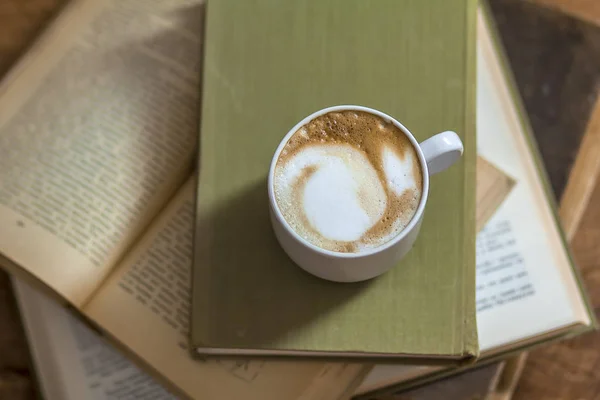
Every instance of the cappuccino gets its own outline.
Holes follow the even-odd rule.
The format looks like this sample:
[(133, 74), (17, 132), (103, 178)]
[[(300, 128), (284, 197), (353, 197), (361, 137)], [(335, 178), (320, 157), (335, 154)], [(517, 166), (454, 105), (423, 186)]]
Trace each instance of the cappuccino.
[(277, 204), (285, 220), (296, 233), (315, 246), (336, 252), (357, 253), (381, 246), (395, 237), (406, 227), (416, 212), (422, 196), (423, 174), (416, 150), (404, 131), (389, 121), (368, 112), (351, 110), (331, 112), (317, 117), (298, 129), (290, 138), (282, 150), (276, 162), (273, 179), (273, 188)]

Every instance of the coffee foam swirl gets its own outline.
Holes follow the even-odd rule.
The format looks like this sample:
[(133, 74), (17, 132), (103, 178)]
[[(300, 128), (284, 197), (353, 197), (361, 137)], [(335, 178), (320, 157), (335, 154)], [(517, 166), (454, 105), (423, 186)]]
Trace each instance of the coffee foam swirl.
[(422, 190), (422, 173), (415, 149), (402, 130), (391, 123), (370, 113), (355, 111), (332, 112), (318, 117), (302, 127), (287, 142), (276, 163), (274, 178), (274, 190), (277, 203), (285, 219), (295, 232), (318, 247), (339, 252), (357, 252), (382, 245), (398, 234), (409, 222), (418, 207)]

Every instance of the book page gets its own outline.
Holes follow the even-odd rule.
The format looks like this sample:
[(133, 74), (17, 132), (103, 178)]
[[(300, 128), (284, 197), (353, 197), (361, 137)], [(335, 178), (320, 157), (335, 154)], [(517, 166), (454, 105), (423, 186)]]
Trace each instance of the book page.
[(477, 313), (490, 312), (494, 309), (519, 300), (535, 295), (535, 290), (524, 261), (523, 249), (519, 245), (513, 222), (510, 218), (506, 217), (495, 218), (487, 224), (478, 237), (476, 254), (478, 262), (476, 291), (477, 295)]
[(162, 400), (175, 399), (176, 397), (140, 370), (130, 361), (92, 330), (58, 304), (22, 282), (14, 278), (13, 283), (24, 323), (42, 393), (47, 400), (75, 400), (86, 399), (99, 400), (141, 398)]
[(202, 2), (198, 0), (122, 0), (74, 1), (2, 85), (0, 100), (0, 253), (26, 269), (75, 304), (81, 304), (189, 174), (196, 148)]
[(489, 351), (502, 346), (574, 324), (590, 322), (559, 233), (550, 205), (544, 193), (538, 173), (526, 142), (525, 135), (491, 42), (491, 36), (481, 23), (479, 28), (478, 75), (479, 96), (478, 105), (478, 128), (482, 133), (478, 138), (478, 152), (512, 176), (517, 182), (510, 194), (486, 226), (483, 240), (478, 242), (478, 262), (477, 280), (478, 326), (482, 351)]
[(327, 398), (338, 398), (356, 379), (364, 370), (362, 365), (313, 361), (251, 360), (228, 358), (208, 361), (192, 359), (187, 345), (189, 324), (190, 278), (193, 249), (193, 236), (195, 201), (195, 180), (190, 179), (154, 225), (84, 309), (84, 313), (133, 352), (173, 386), (179, 388), (185, 395), (196, 398), (211, 399), (243, 398), (247, 400), (268, 398), (287, 399), (319, 399), (327, 392)]

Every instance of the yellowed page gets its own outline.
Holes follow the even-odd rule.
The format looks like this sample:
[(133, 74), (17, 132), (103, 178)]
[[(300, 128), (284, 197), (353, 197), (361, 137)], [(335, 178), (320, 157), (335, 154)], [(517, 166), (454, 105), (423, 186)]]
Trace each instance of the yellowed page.
[[(526, 142), (526, 133), (519, 120), (518, 110), (512, 100), (497, 54), (493, 50), (492, 37), (484, 24), (479, 24), (480, 43), (478, 81), (481, 89), (481, 128), (488, 134), (482, 135), (478, 143), (480, 154), (516, 179), (517, 183), (509, 196), (490, 220), (489, 226), (496, 230), (494, 237), (483, 246), (484, 254), (497, 254), (502, 260), (494, 266), (488, 265), (478, 268), (477, 285), (478, 327), (482, 352), (502, 348), (518, 341), (535, 341), (537, 336), (569, 327), (573, 324), (590, 325), (590, 320), (567, 253), (564, 248), (551, 206), (545, 193), (536, 168), (536, 162)], [(489, 235), (495, 232), (490, 228)]]
[(337, 399), (363, 370), (363, 366), (356, 364), (328, 363), (313, 361), (251, 361), (237, 360), (201, 361), (192, 359), (187, 348), (190, 292), (190, 278), (193, 249), (194, 203), (195, 187), (194, 180), (190, 179), (120, 266), (110, 277), (83, 310), (86, 315), (127, 348), (137, 355), (140, 361), (149, 365), (172, 387), (176, 387), (187, 396), (209, 400), (214, 399), (303, 399)]
[(80, 0), (72, 3), (3, 83), (0, 89), (0, 254), (22, 267), (76, 305), (81, 305), (168, 200), (189, 174), (196, 148), (202, 12), (203, 4), (198, 0)]

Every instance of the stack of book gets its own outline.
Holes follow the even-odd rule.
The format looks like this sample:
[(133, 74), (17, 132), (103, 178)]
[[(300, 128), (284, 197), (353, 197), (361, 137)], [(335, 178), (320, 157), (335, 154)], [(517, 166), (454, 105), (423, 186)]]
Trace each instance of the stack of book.
[[(428, 3), (404, 0), (301, 2), (218, 0), (207, 6), (201, 1), (81, 0), (70, 3), (0, 85), (0, 265), (12, 273), (43, 393), (53, 399), (109, 398), (296, 399), (337, 399), (365, 397), (409, 387), (512, 354), (532, 346), (590, 330), (596, 325), (559, 225), (543, 171), (485, 8), (470, 0)], [(462, 159), (446, 172), (432, 178), (426, 215), (417, 244), (396, 268), (364, 284), (334, 284), (301, 272), (278, 246), (269, 224), (265, 175), (274, 149), (290, 126), (318, 108), (347, 103), (371, 106), (399, 118), (420, 141), (442, 130), (456, 130), (466, 147)]]

